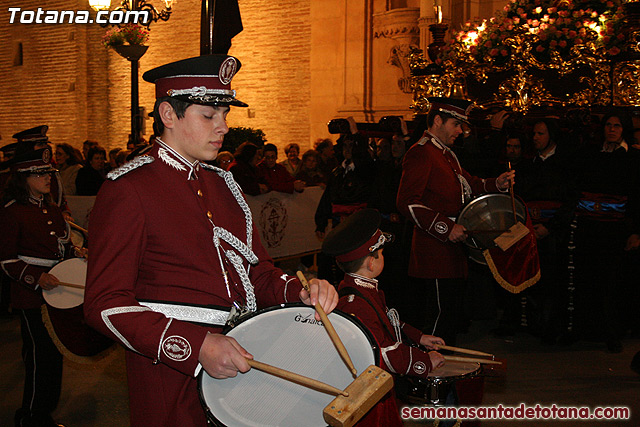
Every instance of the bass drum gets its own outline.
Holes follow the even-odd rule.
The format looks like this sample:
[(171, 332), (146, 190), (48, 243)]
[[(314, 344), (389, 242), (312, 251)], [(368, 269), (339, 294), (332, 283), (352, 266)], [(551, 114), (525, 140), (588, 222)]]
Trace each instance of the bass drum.
[[(339, 355), (322, 323), (315, 320), (315, 309), (301, 304), (284, 304), (260, 311), (243, 320), (226, 334), (236, 339), (256, 360), (318, 380), (343, 390), (355, 379)], [(202, 404), (210, 421), (217, 426), (326, 426), (322, 411), (335, 397), (271, 375), (253, 368), (246, 373), (222, 380), (212, 378), (203, 369), (197, 380)], [(329, 317), (359, 373), (370, 365), (378, 365), (378, 349), (370, 334), (358, 320), (344, 313), (334, 310)]]
[[(45, 303), (42, 307), (43, 321), (54, 343), (63, 356), (74, 362), (83, 364), (92, 363), (102, 359), (113, 351), (116, 345), (111, 339), (99, 333), (87, 325), (84, 320), (83, 308), (84, 288), (69, 287), (60, 285), (50, 290), (42, 290)], [(72, 258), (59, 263), (48, 272), (55, 276), (59, 281), (84, 287), (86, 281), (87, 263), (84, 258)]]
[[(467, 204), (463, 209), (457, 219), (457, 223), (464, 226), (468, 230), (478, 231), (479, 230), (505, 230), (514, 225), (513, 212), (511, 200), (511, 196), (504, 194), (488, 194), (477, 198)], [(465, 241), (465, 244), (469, 250), (469, 258), (482, 265), (487, 265), (482, 253), (484, 250), (495, 247), (494, 239), (503, 233), (501, 231), (471, 234)], [(516, 215), (519, 222), (525, 223), (527, 215), (525, 205), (519, 200), (515, 199)]]

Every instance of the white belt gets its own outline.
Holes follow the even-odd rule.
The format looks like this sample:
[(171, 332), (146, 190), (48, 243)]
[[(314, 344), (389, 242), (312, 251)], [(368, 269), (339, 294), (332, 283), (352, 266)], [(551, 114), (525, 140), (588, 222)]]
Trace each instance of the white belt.
[(52, 267), (59, 263), (60, 261), (61, 260), (56, 260), (39, 258), (19, 255), (18, 254), (18, 258), (28, 264), (33, 265), (44, 267)]
[(139, 301), (140, 304), (151, 309), (152, 311), (161, 313), (170, 318), (190, 322), (209, 324), (219, 326), (225, 325), (229, 316), (229, 311), (215, 309), (205, 307), (191, 306), (167, 303), (163, 303)]

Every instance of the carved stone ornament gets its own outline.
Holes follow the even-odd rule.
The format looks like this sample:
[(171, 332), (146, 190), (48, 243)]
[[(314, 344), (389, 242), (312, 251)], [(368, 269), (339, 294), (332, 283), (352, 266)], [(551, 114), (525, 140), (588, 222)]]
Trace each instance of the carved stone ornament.
[(409, 60), (408, 57), (412, 48), (418, 47), (420, 34), (418, 19), (420, 15), (420, 8), (402, 8), (400, 9), (393, 9), (373, 16), (373, 32), (375, 38), (389, 38), (393, 40), (397, 43), (391, 48), (389, 58), (386, 62), (401, 69), (402, 75), (398, 80), (398, 86), (405, 93), (411, 93), (411, 80)]

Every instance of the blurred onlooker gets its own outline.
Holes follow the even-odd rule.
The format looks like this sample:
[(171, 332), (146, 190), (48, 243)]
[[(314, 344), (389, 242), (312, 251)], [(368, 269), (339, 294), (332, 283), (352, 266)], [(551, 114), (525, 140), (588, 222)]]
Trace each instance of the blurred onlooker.
[(640, 149), (640, 128), (635, 128), (633, 131), (633, 139), (631, 142), (632, 145), (631, 146), (636, 149)]
[(324, 139), (317, 145), (316, 150), (319, 154), (318, 159), (318, 166), (322, 172), (326, 177), (330, 176), (332, 171), (337, 167), (339, 163), (335, 156), (335, 153), (333, 143), (330, 139)]
[(510, 162), (512, 167), (514, 167), (522, 161), (523, 157), (523, 136), (516, 133), (511, 133), (507, 138), (505, 145), (505, 156), (507, 161)]
[(122, 150), (117, 153), (117, 155), (115, 160), (116, 166), (116, 167), (120, 167), (121, 166), (127, 162), (127, 157), (130, 153), (130, 151), (128, 150)]
[(109, 160), (107, 167), (107, 171), (109, 171), (116, 168), (117, 167), (116, 160), (117, 154), (123, 149), (119, 148), (115, 148), (110, 150), (108, 154)]
[(228, 151), (222, 151), (218, 153), (218, 154), (215, 161), (215, 164), (222, 169), (228, 171), (230, 166), (233, 162), (234, 161), (234, 157), (232, 153)]
[(302, 192), (305, 185), (303, 181), (297, 180), (290, 174), (282, 164), (277, 164), (277, 147), (273, 144), (266, 144), (263, 149), (263, 160), (257, 164), (258, 172), (267, 185), (270, 191), (276, 191), (288, 193), (293, 193), (293, 191)]
[(263, 194), (269, 191), (267, 186), (259, 176), (256, 166), (259, 158), (258, 153), (258, 147), (252, 143), (244, 142), (239, 146), (234, 154), (234, 160), (230, 165), (228, 170), (232, 173), (235, 180), (240, 186), (245, 194), (252, 195), (258, 195)]
[(67, 195), (76, 195), (76, 180), (79, 170), (82, 169), (82, 159), (78, 150), (66, 143), (56, 144), (55, 158), (63, 186), (63, 192)]
[(295, 177), (300, 169), (302, 162), (299, 156), (300, 150), (300, 146), (296, 143), (291, 143), (286, 145), (284, 149), (287, 159), (279, 163), (284, 166), (289, 174)]
[(302, 155), (301, 166), (298, 172), (294, 177), (304, 182), (306, 187), (315, 186), (319, 186), (325, 189), (327, 182), (327, 176), (324, 175), (318, 166), (318, 152), (314, 150), (308, 150)]
[(86, 140), (83, 143), (82, 151), (82, 155), (84, 160), (87, 161), (88, 153), (90, 148), (94, 146), (98, 146), (99, 145), (96, 141)]
[(97, 195), (100, 187), (105, 179), (105, 173), (106, 153), (105, 149), (99, 146), (92, 146), (87, 153), (88, 158), (83, 168), (78, 171), (76, 182), (76, 195), (93, 196)]

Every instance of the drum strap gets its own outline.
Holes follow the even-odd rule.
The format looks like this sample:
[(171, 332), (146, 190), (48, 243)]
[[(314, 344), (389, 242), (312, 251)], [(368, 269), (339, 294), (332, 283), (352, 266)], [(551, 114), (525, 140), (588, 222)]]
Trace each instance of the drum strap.
[(229, 311), (221, 310), (208, 307), (184, 305), (171, 303), (150, 302), (144, 301), (138, 301), (141, 305), (149, 308), (155, 312), (161, 313), (170, 318), (188, 322), (205, 324), (219, 326), (224, 326), (229, 316)]

